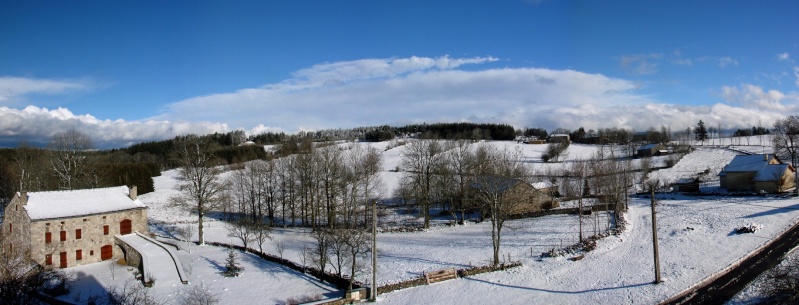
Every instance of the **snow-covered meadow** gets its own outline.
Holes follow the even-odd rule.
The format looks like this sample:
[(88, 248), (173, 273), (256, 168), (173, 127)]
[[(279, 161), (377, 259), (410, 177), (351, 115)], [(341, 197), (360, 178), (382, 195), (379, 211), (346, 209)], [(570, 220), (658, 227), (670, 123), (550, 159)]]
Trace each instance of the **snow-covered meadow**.
[[(735, 263), (799, 220), (799, 200), (774, 197), (712, 197), (659, 194), (657, 207), (661, 273), (666, 282), (654, 285), (650, 199), (632, 197), (626, 219), (628, 223), (624, 233), (599, 240), (598, 249), (587, 253), (582, 260), (572, 261), (569, 256), (540, 259), (541, 252), (575, 243), (577, 239), (578, 223), (576, 215), (558, 215), (509, 221), (503, 235), (502, 256), (510, 260), (524, 263), (517, 268), (387, 293), (379, 297), (379, 302), (390, 304), (442, 303), (479, 304), (577, 304), (581, 303), (652, 304), (676, 294)], [(437, 226), (422, 232), (382, 233), (378, 235), (378, 284), (384, 284), (417, 277), (427, 271), (489, 264), (491, 254), (490, 223), (468, 223), (463, 226)], [(226, 304), (276, 304), (288, 298), (319, 294), (334, 295), (332, 288), (288, 269), (240, 253), (245, 270), (240, 278), (225, 278), (219, 275), (219, 265), (224, 263), (225, 249), (203, 245), (180, 255), (193, 263), (191, 284), (203, 283)], [(139, 197), (148, 206), (152, 232), (165, 234), (164, 228), (196, 222), (196, 216), (169, 206), (169, 198), (176, 193), (176, 171), (168, 171), (154, 179), (156, 191)], [(705, 147), (688, 154), (672, 168), (653, 173), (663, 180), (673, 181), (683, 176), (708, 170), (711, 178), (736, 154), (727, 148)], [(521, 149), (527, 162), (537, 171), (561, 168), (574, 161), (587, 159), (597, 152), (596, 146), (572, 144), (564, 163), (544, 164), (539, 158), (547, 145), (530, 145), (507, 142), (487, 142), (491, 144)], [(278, 256), (277, 245), (284, 245), (283, 256), (298, 263), (303, 261), (302, 250), (310, 248), (313, 242), (306, 229), (278, 228), (264, 247), (265, 251)], [(400, 164), (402, 146), (392, 148), (386, 142), (373, 144), (383, 153), (384, 162), (381, 176), (386, 186), (385, 196), (390, 196), (403, 173), (394, 171)], [(116, 279), (109, 279), (109, 266), (102, 263), (69, 269), (72, 273), (92, 275), (101, 287), (124, 284), (117, 269)], [(208, 217), (205, 240), (237, 244), (238, 240), (229, 236), (224, 222)], [(595, 228), (605, 229), (603, 214), (585, 219), (583, 225), (587, 235), (593, 234)], [(154, 293), (165, 298), (173, 297), (181, 287), (156, 282)], [(755, 234), (733, 234), (735, 228), (751, 224), (762, 226)], [(356, 277), (368, 284), (370, 271), (365, 267)], [(386, 217), (416, 217), (412, 215), (388, 213)]]

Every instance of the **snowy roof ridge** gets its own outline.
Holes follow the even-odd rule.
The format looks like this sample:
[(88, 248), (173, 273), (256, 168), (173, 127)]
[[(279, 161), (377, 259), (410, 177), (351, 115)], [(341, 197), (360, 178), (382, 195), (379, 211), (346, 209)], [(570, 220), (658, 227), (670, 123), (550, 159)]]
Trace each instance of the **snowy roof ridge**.
[(770, 164), (765, 167), (759, 171), (757, 173), (753, 179), (753, 181), (760, 182), (765, 182), (780, 181), (784, 172), (789, 168), (789, 164)]
[(755, 172), (759, 171), (768, 165), (771, 160), (776, 157), (772, 154), (767, 154), (765, 155), (739, 155), (733, 158), (728, 165), (725, 166), (722, 171), (725, 172)]
[(146, 208), (145, 204), (138, 199), (134, 200), (129, 197), (129, 190), (127, 186), (90, 189), (34, 192), (27, 193), (27, 203), (23, 206), (27, 212), (31, 220), (39, 220), (83, 216), (141, 208)]

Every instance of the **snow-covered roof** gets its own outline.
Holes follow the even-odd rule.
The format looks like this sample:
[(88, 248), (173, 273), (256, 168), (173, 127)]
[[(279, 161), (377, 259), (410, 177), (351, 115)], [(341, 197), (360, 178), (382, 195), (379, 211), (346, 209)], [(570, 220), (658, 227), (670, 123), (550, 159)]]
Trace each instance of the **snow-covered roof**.
[(119, 186), (117, 187), (62, 191), (31, 192), (27, 193), (27, 204), (23, 206), (32, 220), (37, 220), (72, 217), (118, 211), (139, 208), (147, 208), (140, 200), (132, 200), (129, 196), (129, 189), (125, 186)]
[(780, 181), (784, 172), (788, 169), (789, 165), (787, 164), (773, 164), (765, 167), (759, 171), (757, 173), (753, 179), (753, 181), (760, 182), (765, 182)]
[(544, 181), (540, 182), (537, 182), (532, 184), (532, 186), (536, 189), (542, 189), (555, 187), (556, 186), (552, 183), (548, 181)]
[(723, 171), (730, 172), (755, 172), (759, 171), (765, 167), (775, 155), (769, 154), (764, 157), (764, 155), (740, 155), (735, 157), (728, 165), (724, 167)]

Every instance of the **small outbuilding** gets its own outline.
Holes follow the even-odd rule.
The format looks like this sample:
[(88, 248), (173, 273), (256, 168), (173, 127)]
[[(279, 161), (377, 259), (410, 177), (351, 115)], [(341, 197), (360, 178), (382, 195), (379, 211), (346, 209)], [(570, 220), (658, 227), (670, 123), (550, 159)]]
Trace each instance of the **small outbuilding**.
[(653, 143), (641, 146), (637, 151), (637, 156), (640, 157), (649, 157), (659, 155), (660, 150), (663, 150), (663, 146), (659, 144)]
[(700, 190), (700, 180), (697, 178), (682, 178), (677, 181), (674, 185), (679, 192), (694, 193), (698, 193)]

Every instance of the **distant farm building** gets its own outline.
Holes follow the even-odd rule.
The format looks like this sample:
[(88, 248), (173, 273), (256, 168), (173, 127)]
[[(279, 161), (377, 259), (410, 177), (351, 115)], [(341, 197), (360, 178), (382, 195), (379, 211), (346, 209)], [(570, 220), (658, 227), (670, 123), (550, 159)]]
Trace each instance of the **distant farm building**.
[(547, 137), (547, 143), (570, 143), (570, 136), (567, 134), (552, 134)]
[(766, 154), (764, 155), (743, 155), (737, 156), (727, 165), (723, 169), (719, 174), (720, 180), (720, 186), (730, 191), (746, 191), (771, 193), (784, 192), (794, 188), (795, 169), (791, 165), (782, 163), (774, 154)]
[(554, 193), (556, 189), (555, 185), (548, 182), (540, 182), (533, 185), (518, 179), (511, 179), (499, 177), (483, 177), (477, 179), (469, 185), (476, 191), (486, 191), (501, 194), (502, 200), (507, 202), (507, 206), (512, 207), (508, 214), (518, 214), (546, 210), (559, 207), (559, 202), (554, 197)]
[(122, 257), (124, 253), (120, 247), (115, 245), (115, 236), (148, 231), (146, 207), (137, 197), (137, 187), (120, 186), (116, 187), (80, 190), (39, 192), (18, 192), (5, 209), (3, 225), (3, 251), (19, 251), (30, 254), (32, 259), (46, 268), (65, 268)]
[(641, 146), (637, 151), (637, 156), (640, 157), (649, 157), (658, 155), (662, 154), (667, 151), (663, 149), (663, 145), (652, 143), (654, 144), (649, 144)]
[(698, 193), (700, 190), (700, 180), (697, 178), (682, 178), (677, 181), (674, 185), (679, 192), (694, 193)]

